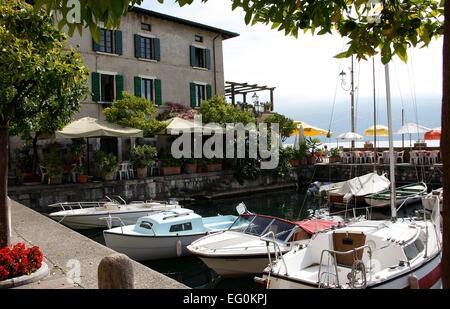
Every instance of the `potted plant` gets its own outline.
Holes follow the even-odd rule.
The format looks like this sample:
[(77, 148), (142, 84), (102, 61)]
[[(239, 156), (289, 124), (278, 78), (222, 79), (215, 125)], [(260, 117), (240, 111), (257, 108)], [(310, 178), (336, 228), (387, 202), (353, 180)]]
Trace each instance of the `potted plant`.
[(23, 147), (15, 150), (14, 157), (13, 161), (17, 170), (17, 175), (21, 183), (28, 182), (33, 178), (33, 173), (32, 169), (33, 165), (32, 145), (24, 145)]
[(105, 152), (100, 150), (99, 150), (94, 153), (94, 160), (103, 180), (106, 181), (110, 181), (114, 179), (114, 176), (117, 171), (118, 164), (118, 160), (116, 156), (114, 154)]
[(186, 172), (188, 174), (192, 174), (197, 172), (197, 159), (193, 158), (188, 158), (184, 160), (184, 172)]
[(61, 184), (62, 182), (62, 174), (64, 170), (63, 167), (63, 159), (59, 151), (55, 148), (51, 148), (44, 156), (44, 160), (45, 170), (48, 176), (48, 184)]
[(81, 163), (81, 162), (83, 155), (84, 140), (82, 139), (73, 139), (71, 144), (68, 146), (69, 150), (70, 155), (71, 153), (72, 158), (71, 158), (73, 162)]
[(218, 158), (213, 158), (209, 159), (205, 159), (207, 172), (211, 172), (220, 171), (222, 170), (222, 159)]
[(137, 178), (144, 179), (147, 175), (148, 167), (154, 165), (155, 159), (157, 152), (156, 148), (148, 145), (140, 145), (133, 148), (130, 155), (130, 160), (137, 172)]
[(330, 153), (329, 162), (332, 163), (336, 163), (341, 161), (341, 156), (342, 152), (340, 148), (332, 148), (330, 149)]
[(300, 162), (300, 159), (298, 153), (293, 147), (289, 146), (285, 148), (284, 149), (284, 154), (288, 160), (288, 161), (292, 167), (296, 167), (299, 166)]
[(161, 160), (162, 164), (162, 174), (165, 176), (173, 175), (177, 175), (181, 173), (181, 168), (182, 162), (180, 159), (176, 159), (174, 158), (170, 155), (168, 155)]
[(319, 138), (309, 138), (306, 140), (309, 150), (310, 148), (310, 155), (308, 158), (309, 164), (315, 164), (317, 160), (316, 149), (322, 144)]
[(88, 175), (86, 173), (84, 165), (78, 164), (74, 167), (73, 172), (74, 172), (78, 174), (78, 179), (79, 183), (86, 183), (88, 179)]

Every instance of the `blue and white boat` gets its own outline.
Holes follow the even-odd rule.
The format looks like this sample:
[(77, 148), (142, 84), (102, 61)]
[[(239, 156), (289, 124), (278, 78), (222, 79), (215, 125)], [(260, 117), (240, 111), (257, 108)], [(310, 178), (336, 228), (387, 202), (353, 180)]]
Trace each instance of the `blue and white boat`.
[(194, 241), (208, 234), (228, 229), (238, 217), (231, 215), (207, 217), (203, 218), (192, 210), (183, 208), (178, 208), (151, 214), (139, 218), (136, 224), (118, 227), (103, 231), (105, 241), (107, 246), (115, 251), (123, 253), (135, 260), (142, 261), (171, 258), (188, 255), (190, 254), (186, 247)]

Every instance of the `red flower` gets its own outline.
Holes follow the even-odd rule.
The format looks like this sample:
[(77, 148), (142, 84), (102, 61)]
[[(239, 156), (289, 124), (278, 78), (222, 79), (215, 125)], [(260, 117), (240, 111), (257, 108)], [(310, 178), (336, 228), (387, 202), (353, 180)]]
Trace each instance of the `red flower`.
[(43, 255), (39, 247), (35, 246), (31, 248), (26, 248), (23, 243), (18, 243), (12, 247), (8, 247), (0, 248), (0, 281), (11, 278), (31, 273), (35, 271), (41, 267), (43, 258)]

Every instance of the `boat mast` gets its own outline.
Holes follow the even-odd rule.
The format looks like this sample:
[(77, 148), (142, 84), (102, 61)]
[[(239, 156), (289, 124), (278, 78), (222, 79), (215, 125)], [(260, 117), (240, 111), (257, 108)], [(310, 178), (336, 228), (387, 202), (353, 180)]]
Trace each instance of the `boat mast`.
[(391, 99), (390, 83), (389, 74), (389, 65), (388, 62), (385, 66), (386, 91), (387, 109), (388, 126), (389, 146), (389, 154), (390, 170), (391, 192), (391, 218), (394, 222), (397, 217), (396, 201), (395, 170), (395, 164), (393, 138), (392, 122)]
[[(352, 54), (351, 59), (351, 89), (350, 93), (351, 97), (351, 132), (356, 132), (355, 129), (355, 112), (354, 87), (354, 57)], [(351, 148), (354, 149), (355, 147), (355, 140), (352, 140), (351, 143)]]
[(372, 60), (373, 58), (373, 109), (374, 115), (373, 113), (374, 119), (374, 144), (375, 158), (377, 158), (376, 152), (377, 150), (376, 142), (377, 144), (376, 131), (376, 92), (376, 88), (375, 81), (376, 83), (375, 70), (375, 59), (373, 56)]

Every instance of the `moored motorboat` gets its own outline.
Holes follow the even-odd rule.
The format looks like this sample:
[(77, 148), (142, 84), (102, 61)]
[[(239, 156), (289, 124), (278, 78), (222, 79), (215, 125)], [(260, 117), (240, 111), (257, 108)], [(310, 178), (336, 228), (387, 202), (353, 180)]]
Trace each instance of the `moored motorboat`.
[(185, 248), (194, 241), (210, 233), (221, 231), (229, 228), (238, 217), (233, 215), (208, 217), (203, 218), (190, 209), (180, 208), (169, 210), (151, 214), (139, 218), (136, 224), (117, 227), (103, 231), (104, 238), (107, 246), (115, 251), (123, 253), (135, 260), (143, 261), (170, 258), (188, 255), (191, 253)]
[[(410, 184), (396, 188), (396, 205), (405, 205), (415, 203), (421, 200), (422, 196), (426, 195), (427, 189), (426, 183), (420, 182), (418, 183)], [(385, 207), (391, 204), (391, 190), (386, 190), (379, 193), (368, 195), (365, 199), (366, 203), (374, 207)]]
[[(240, 215), (239, 219), (227, 230), (223, 232), (205, 236), (189, 245), (188, 249), (193, 254), (200, 258), (207, 266), (223, 277), (235, 277), (261, 273), (269, 262), (269, 258), (268, 249), (271, 256), (282, 254), (287, 252), (295, 245), (302, 244), (306, 244), (314, 233), (337, 226), (337, 222), (328, 220), (318, 219), (306, 220), (298, 222), (294, 222), (270, 216), (248, 213)], [(267, 247), (267, 243), (261, 236), (273, 240), (272, 246)]]
[(262, 278), (256, 278), (257, 282), (262, 283), (268, 288), (396, 288), (403, 289), (415, 285), (421, 288), (439, 288), (441, 284), (440, 272), (441, 254), (441, 234), (438, 222), (422, 221), (403, 219), (396, 222), (388, 221), (365, 221), (354, 223), (340, 229), (317, 234), (305, 248), (298, 247), (279, 258), (265, 269)]
[[(120, 197), (114, 199), (107, 197), (108, 201), (90, 202), (66, 202), (49, 205), (49, 207), (60, 207), (62, 210), (55, 212), (49, 214), (49, 217), (73, 229), (78, 229), (108, 228), (116, 226), (134, 224), (141, 217), (149, 213), (173, 209), (182, 207), (175, 201), (164, 202), (148, 201), (134, 201), (128, 204)], [(110, 216), (116, 218), (116, 220), (110, 220)]]
[(327, 193), (328, 198), (329, 202), (333, 205), (355, 205), (363, 203), (366, 196), (372, 194), (381, 192), (389, 189), (390, 183), (389, 179), (386, 178), (385, 175), (379, 175), (374, 172), (365, 175), (353, 178), (343, 183), (343, 185), (336, 189), (330, 190)]
[(431, 192), (424, 196), (422, 196), (422, 204), (424, 208), (432, 212), (436, 204), (435, 203), (436, 196), (439, 200), (439, 203), (442, 207), (443, 197), (443, 189), (441, 186), (441, 188), (434, 190), (431, 191)]

